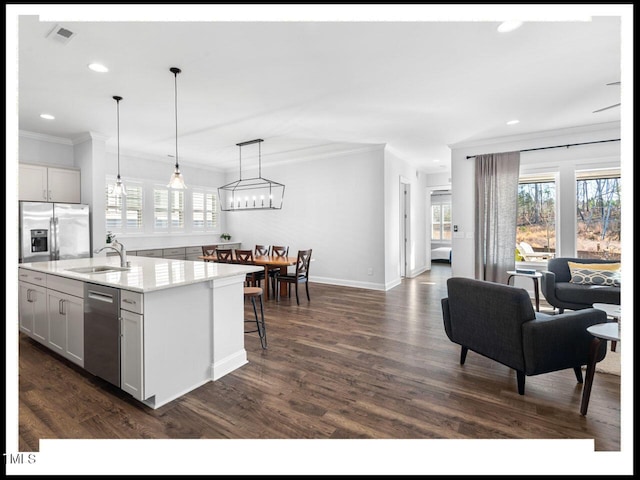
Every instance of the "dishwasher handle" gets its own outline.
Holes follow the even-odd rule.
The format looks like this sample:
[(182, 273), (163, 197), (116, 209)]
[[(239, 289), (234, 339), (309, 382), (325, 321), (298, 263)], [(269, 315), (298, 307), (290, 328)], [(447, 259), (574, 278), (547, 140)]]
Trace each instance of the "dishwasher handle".
[(87, 294), (87, 298), (90, 299), (96, 300), (108, 303), (114, 303), (114, 295), (104, 293), (91, 290), (88, 290)]

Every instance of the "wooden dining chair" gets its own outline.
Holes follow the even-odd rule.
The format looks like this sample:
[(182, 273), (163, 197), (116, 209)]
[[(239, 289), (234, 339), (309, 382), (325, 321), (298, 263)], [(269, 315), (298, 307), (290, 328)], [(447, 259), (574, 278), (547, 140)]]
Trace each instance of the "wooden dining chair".
[(269, 255), (269, 250), (270, 250), (269, 246), (261, 245), (256, 245), (254, 251), (255, 249), (255, 256), (265, 256)]
[(289, 247), (287, 246), (278, 246), (274, 245), (272, 246), (271, 247), (271, 255), (279, 257), (284, 257), (288, 256)]
[[(295, 285), (296, 300), (299, 306), (298, 284), (305, 283), (306, 294), (309, 302), (310, 298), (308, 284), (308, 279), (309, 267), (311, 259), (312, 249), (307, 250), (298, 250), (297, 261), (294, 274), (279, 274), (276, 279), (276, 287), (279, 291), (279, 285), (286, 282), (288, 290), (288, 295), (290, 296), (291, 283)], [(276, 290), (276, 299), (279, 300), (279, 292)]]
[(220, 263), (232, 263), (233, 261), (233, 250), (229, 249), (217, 249), (216, 251), (217, 261)]
[[(211, 256), (215, 255), (217, 247), (217, 245), (206, 245), (202, 246), (202, 252), (203, 256)], [(203, 260), (208, 262), (213, 260), (205, 260), (207, 259)]]
[[(277, 257), (288, 257), (289, 246), (282, 246), (272, 245), (271, 248), (271, 255)], [(269, 269), (269, 275), (272, 287), (272, 291), (276, 293), (276, 286), (277, 278), (280, 273), (280, 269)]]
[[(242, 264), (255, 265), (254, 260), (253, 251), (244, 249), (236, 249), (235, 254), (236, 262)], [(248, 286), (260, 287), (261, 282), (264, 278), (264, 271), (260, 271), (246, 274), (246, 281)]]

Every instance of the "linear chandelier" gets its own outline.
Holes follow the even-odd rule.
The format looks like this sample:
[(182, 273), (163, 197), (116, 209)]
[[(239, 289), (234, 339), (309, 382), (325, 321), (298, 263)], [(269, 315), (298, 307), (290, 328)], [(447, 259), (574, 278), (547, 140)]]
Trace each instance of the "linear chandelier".
[[(230, 183), (218, 188), (221, 210), (226, 211), (267, 210), (278, 210), (282, 208), (285, 185), (262, 177), (261, 172), (261, 149), (260, 145), (263, 139), (256, 139), (235, 144), (239, 147), (239, 157), (240, 169), (239, 180)], [(242, 178), (242, 147), (248, 145), (258, 143), (258, 177), (254, 177), (245, 179)]]

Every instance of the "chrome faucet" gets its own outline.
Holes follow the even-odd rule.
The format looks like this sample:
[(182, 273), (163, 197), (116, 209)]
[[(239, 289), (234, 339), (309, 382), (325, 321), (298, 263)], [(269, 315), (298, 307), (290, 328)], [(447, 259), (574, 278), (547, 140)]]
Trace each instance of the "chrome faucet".
[(121, 263), (121, 267), (125, 268), (129, 266), (127, 260), (126, 254), (126, 250), (123, 244), (114, 239), (111, 245), (106, 245), (93, 253), (99, 253), (106, 249), (111, 249), (115, 251), (119, 254)]

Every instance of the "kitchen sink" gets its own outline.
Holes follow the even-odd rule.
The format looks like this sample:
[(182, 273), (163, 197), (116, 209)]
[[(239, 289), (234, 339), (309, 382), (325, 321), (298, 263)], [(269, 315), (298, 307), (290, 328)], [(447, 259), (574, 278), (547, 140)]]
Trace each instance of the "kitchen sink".
[(109, 265), (103, 265), (101, 266), (80, 267), (67, 269), (67, 271), (78, 273), (84, 273), (88, 274), (101, 273), (124, 271), (129, 270), (129, 268), (113, 266)]

